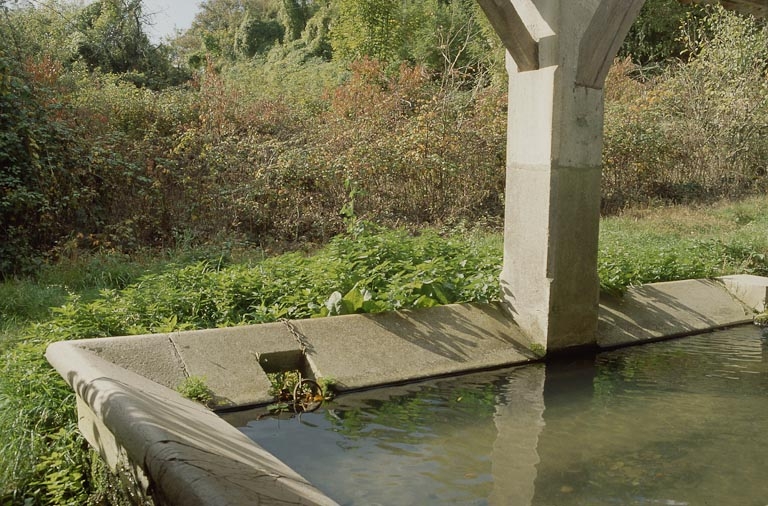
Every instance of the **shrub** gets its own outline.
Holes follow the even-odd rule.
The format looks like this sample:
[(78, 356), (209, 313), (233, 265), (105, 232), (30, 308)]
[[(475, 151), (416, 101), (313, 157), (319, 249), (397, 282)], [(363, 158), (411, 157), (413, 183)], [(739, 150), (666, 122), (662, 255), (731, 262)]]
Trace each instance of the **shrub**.
[(740, 16), (716, 7), (704, 18), (691, 18), (682, 33), (691, 61), (668, 68), (665, 73), (645, 82), (635, 80), (637, 66), (625, 61), (614, 67), (608, 81), (605, 126), (603, 212), (613, 212), (629, 206), (657, 202), (684, 202), (709, 201), (724, 197), (737, 197), (765, 189), (765, 176), (768, 165), (768, 145), (764, 141), (768, 128), (768, 83), (765, 72), (765, 63), (768, 59), (768, 28), (753, 18)]

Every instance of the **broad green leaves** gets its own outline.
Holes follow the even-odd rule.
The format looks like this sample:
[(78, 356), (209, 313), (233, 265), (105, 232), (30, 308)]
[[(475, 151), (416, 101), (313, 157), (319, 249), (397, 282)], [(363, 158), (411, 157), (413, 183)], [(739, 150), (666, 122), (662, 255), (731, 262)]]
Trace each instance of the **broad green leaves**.
[(97, 299), (87, 302), (74, 298), (55, 311), (56, 317), (50, 330), (56, 339), (80, 338), (216, 327), (275, 321), (281, 318), (303, 318), (373, 312), (409, 308), (423, 308), (458, 302), (495, 300), (498, 295), (498, 253), (482, 239), (469, 240), (427, 232), (414, 237), (401, 230), (387, 231), (366, 225), (357, 228), (357, 233), (338, 237), (325, 248), (310, 257), (295, 253), (267, 259), (255, 265), (226, 265), (204, 261), (145, 277), (122, 289), (103, 290)]

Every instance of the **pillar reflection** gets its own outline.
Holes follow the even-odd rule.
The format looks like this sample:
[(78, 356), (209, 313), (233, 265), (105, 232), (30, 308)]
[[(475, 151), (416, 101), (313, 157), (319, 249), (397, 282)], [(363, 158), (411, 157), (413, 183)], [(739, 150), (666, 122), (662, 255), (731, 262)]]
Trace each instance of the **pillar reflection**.
[(488, 501), (493, 505), (530, 505), (533, 501), (538, 465), (540, 461), (537, 448), (539, 436), (545, 425), (543, 414), (545, 409), (544, 396), (544, 388), (546, 375), (543, 363), (515, 369), (509, 376), (508, 383), (500, 393), (493, 419), (497, 432), (497, 436), (492, 448), (491, 458), (492, 464), (493, 488)]

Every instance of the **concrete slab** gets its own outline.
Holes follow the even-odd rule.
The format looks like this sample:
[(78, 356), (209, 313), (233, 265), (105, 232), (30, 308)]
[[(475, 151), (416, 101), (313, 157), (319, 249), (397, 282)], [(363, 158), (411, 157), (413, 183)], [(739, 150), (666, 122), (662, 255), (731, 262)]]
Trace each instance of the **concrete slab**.
[(766, 309), (766, 302), (768, 299), (768, 278), (752, 275), (733, 275), (717, 278), (733, 295), (749, 307), (758, 312), (764, 312)]
[(340, 390), (356, 389), (487, 368), (525, 363), (538, 358), (527, 347), (528, 340), (509, 318), (499, 304), (470, 304), (464, 305), (451, 305), (422, 310), (366, 315), (355, 315), (297, 321), (292, 323), (311, 345), (308, 349), (308, 359), (318, 376), (333, 378)]
[(199, 506), (262, 504), (330, 505), (336, 504), (290, 468), (203, 406), (183, 398), (176, 392), (133, 372), (107, 361), (75, 342), (57, 342), (49, 346), (45, 356), (78, 395), (80, 429), (93, 447), (102, 454), (113, 469), (133, 469), (138, 483), (149, 483), (153, 498), (159, 504)]
[(170, 336), (190, 376), (203, 376), (207, 384), (215, 394), (214, 404), (218, 407), (230, 407), (269, 402), (273, 398), (269, 395), (270, 383), (262, 366), (272, 357), (289, 356), (301, 357), (301, 350), (299, 344), (284, 324), (280, 323), (267, 324), (177, 333)]
[(713, 329), (752, 321), (752, 311), (736, 299), (719, 282), (712, 280), (687, 280), (653, 284), (630, 288), (622, 298), (606, 296), (601, 299), (597, 341), (599, 347), (614, 347), (708, 331)]
[(117, 337), (105, 339), (98, 338), (78, 341), (80, 346), (94, 353), (109, 362), (115, 363), (132, 372), (172, 389), (179, 385), (186, 377), (184, 370), (184, 365), (174, 346), (169, 334), (156, 334), (152, 335), (144, 335)]

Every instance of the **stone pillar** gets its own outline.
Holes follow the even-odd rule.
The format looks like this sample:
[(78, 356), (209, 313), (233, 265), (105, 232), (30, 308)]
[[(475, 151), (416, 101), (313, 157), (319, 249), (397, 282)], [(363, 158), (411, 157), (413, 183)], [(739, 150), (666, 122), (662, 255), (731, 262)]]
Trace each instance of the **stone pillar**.
[[(595, 343), (599, 287), (597, 268), (603, 117), (603, 83), (610, 64), (644, 0), (478, 0), (503, 40), (516, 39), (521, 21), (527, 31), (518, 37), (523, 43), (508, 43), (509, 103), (504, 261), (501, 281), (504, 302), (518, 325), (538, 345), (552, 351)], [(529, 63), (534, 57), (539, 65)]]

